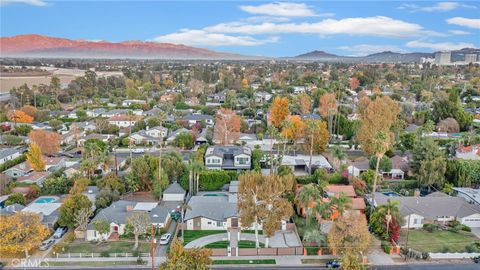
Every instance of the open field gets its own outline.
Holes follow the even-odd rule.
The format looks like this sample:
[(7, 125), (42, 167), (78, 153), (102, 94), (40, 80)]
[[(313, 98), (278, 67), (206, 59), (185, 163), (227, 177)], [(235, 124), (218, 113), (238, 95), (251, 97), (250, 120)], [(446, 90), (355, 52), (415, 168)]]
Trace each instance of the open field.
[[(457, 233), (455, 232), (440, 230), (435, 230), (431, 233), (424, 230), (410, 230), (409, 237), (408, 246), (416, 250), (423, 252), (465, 252), (465, 247), (477, 241), (474, 235), (470, 233), (461, 231)], [(406, 231), (402, 231), (401, 234), (400, 243), (404, 245), (406, 238)]]

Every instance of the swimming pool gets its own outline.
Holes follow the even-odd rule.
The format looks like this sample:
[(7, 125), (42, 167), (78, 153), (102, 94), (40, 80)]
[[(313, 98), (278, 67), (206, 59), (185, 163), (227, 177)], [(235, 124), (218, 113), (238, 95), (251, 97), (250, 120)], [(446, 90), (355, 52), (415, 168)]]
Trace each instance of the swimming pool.
[(391, 197), (400, 197), (400, 195), (398, 193), (391, 191), (387, 192), (383, 192), (384, 195)]
[(202, 195), (204, 196), (229, 196), (227, 194), (219, 193), (208, 193), (206, 194)]
[(41, 197), (37, 199), (36, 198), (35, 203), (52, 203), (58, 200), (56, 199), (58, 198), (50, 197)]

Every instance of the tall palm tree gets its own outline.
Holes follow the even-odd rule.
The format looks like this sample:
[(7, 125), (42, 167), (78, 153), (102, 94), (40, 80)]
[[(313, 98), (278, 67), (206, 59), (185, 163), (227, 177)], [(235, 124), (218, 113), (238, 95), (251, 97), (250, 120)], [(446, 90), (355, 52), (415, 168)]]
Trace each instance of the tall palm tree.
[(347, 197), (342, 191), (338, 197), (332, 197), (330, 201), (331, 204), (336, 210), (339, 214), (339, 215), (343, 215), (345, 211), (346, 210), (350, 208), (351, 208), (351, 198)]
[(309, 153), (310, 157), (309, 162), (309, 174), (313, 173), (312, 172), (312, 164), (314, 137), (319, 128), (319, 127), (316, 121), (308, 121), (307, 124), (307, 130), (309, 134), (310, 140)]
[[(390, 142), (391, 138), (384, 132), (380, 131), (375, 134), (372, 143), (374, 147), (374, 151), (376, 159), (375, 175), (374, 175), (372, 191), (372, 202), (374, 205), (375, 201), (375, 194), (376, 190), (379, 171), (380, 164), (380, 160), (381, 160), (388, 149), (390, 145)], [(373, 206), (371, 209), (372, 213), (373, 211)]]
[(271, 141), (270, 150), (270, 175), (273, 175), (274, 170), (273, 169), (273, 140), (277, 135), (278, 132), (274, 125), (270, 125), (267, 130), (267, 134), (269, 135), (270, 143)]
[(180, 204), (181, 218), (182, 225), (181, 228), (182, 235), (181, 237), (181, 241), (184, 242), (184, 213), (188, 210), (192, 208), (185, 202), (183, 202)]
[[(312, 201), (316, 202), (317, 200), (321, 198), (321, 194), (319, 190), (315, 184), (308, 184), (303, 186), (299, 193), (298, 191), (296, 200), (298, 205), (302, 206), (305, 210), (306, 216), (306, 224), (309, 228), (311, 216), (313, 212), (309, 207), (310, 202)], [(298, 208), (299, 212), (301, 211)]]
[(386, 233), (388, 237), (389, 233), (390, 224), (394, 218), (397, 221), (401, 220), (400, 219), (400, 211), (398, 207), (399, 203), (398, 201), (389, 199), (386, 204), (383, 205), (379, 207), (379, 210), (381, 214), (385, 217), (386, 229)]
[(315, 242), (319, 248), (320, 247), (326, 246), (327, 242), (326, 235), (324, 234), (319, 230), (315, 228), (314, 229), (310, 229), (305, 232), (303, 239), (304, 243), (310, 243)]

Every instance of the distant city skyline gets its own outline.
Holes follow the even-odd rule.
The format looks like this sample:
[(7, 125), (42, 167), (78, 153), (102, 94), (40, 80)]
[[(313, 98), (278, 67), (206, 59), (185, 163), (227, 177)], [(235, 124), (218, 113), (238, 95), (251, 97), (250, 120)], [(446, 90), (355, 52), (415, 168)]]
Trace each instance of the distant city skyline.
[(257, 1), (108, 1), (88, 1), (0, 0), (0, 35), (4, 37), (25, 34), (36, 34), (73, 39), (120, 41), (135, 40), (165, 42), (249, 55), (278, 56), (292, 56), (315, 50), (320, 50), (341, 55), (359, 56), (384, 51), (404, 52), (454, 50), (469, 47), (480, 48), (480, 3), (473, 1), (444, 2), (440, 1), (307, 1), (281, 2)]

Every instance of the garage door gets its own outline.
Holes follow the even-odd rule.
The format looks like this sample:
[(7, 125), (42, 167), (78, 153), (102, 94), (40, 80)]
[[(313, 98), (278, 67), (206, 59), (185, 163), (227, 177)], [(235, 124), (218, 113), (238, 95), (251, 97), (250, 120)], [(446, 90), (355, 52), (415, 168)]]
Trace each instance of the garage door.
[(476, 227), (480, 227), (480, 218), (465, 218), (462, 223), (463, 224), (467, 226), (475, 228)]

